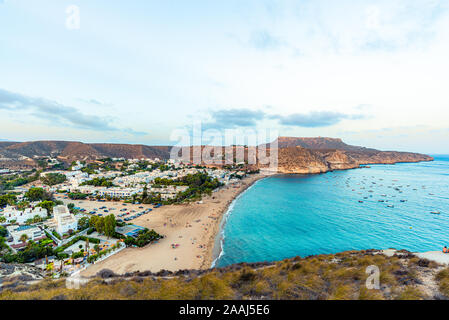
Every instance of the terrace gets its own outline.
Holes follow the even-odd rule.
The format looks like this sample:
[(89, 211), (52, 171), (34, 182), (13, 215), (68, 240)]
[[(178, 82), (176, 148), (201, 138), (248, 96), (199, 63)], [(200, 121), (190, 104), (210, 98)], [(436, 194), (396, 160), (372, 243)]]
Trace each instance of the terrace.
[(128, 236), (135, 238), (136, 238), (139, 232), (145, 229), (145, 228), (140, 226), (134, 225), (127, 225), (125, 226), (116, 228), (116, 232), (123, 235)]

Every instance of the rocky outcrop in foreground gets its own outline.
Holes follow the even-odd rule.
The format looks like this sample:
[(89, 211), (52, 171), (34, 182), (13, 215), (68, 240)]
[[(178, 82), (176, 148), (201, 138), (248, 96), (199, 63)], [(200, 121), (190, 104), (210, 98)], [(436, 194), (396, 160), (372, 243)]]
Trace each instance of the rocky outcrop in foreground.
[(40, 280), (45, 278), (45, 272), (42, 270), (32, 266), (26, 264), (4, 263), (0, 262), (0, 285), (5, 282), (13, 281), (25, 281)]

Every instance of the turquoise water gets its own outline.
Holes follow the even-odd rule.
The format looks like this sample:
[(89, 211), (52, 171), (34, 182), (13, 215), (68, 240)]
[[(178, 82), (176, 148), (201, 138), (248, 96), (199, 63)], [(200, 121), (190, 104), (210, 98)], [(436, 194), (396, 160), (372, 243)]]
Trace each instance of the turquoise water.
[[(439, 250), (445, 245), (449, 245), (449, 156), (435, 156), (435, 162), (405, 163), (393, 165), (373, 165), (369, 168), (330, 172), (319, 175), (286, 175), (270, 177), (259, 181), (250, 188), (235, 201), (228, 212), (223, 231), (222, 253), (216, 262), (216, 266), (225, 266), (233, 263), (246, 262), (271, 261), (297, 256), (334, 253), (348, 250), (396, 248), (422, 252), (426, 251)], [(430, 213), (439, 210), (439, 215)]]

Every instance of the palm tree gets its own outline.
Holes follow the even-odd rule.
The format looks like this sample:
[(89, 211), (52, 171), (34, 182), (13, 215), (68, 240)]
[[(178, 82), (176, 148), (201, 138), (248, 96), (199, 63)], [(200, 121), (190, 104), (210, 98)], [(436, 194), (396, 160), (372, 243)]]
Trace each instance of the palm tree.
[(26, 234), (22, 234), (20, 238), (20, 240), (21, 242), (26, 243), (28, 239), (28, 236)]
[(61, 261), (60, 268), (59, 272), (62, 272), (64, 260), (64, 257), (60, 255), (57, 255), (56, 258), (58, 261)]

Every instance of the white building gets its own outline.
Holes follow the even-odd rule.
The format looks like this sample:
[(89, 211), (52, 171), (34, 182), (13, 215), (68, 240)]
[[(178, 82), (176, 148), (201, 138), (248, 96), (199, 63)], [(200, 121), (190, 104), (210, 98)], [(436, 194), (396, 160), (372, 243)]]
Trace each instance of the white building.
[(9, 236), (8, 241), (9, 239), (8, 245), (15, 249), (19, 249), (26, 246), (26, 242), (21, 241), (21, 237), (25, 234), (28, 240), (38, 241), (42, 239), (46, 238), (45, 232), (39, 228), (34, 226), (18, 226), (14, 225), (12, 226), (8, 226), (7, 229)]
[(64, 205), (59, 205), (53, 208), (54, 216), (51, 222), (51, 226), (56, 230), (56, 232), (62, 235), (66, 233), (70, 230), (76, 231), (78, 226), (78, 222), (74, 215), (70, 213), (68, 207)]
[(144, 190), (141, 188), (99, 188), (97, 189), (96, 190), (96, 194), (102, 196), (109, 196), (113, 198), (115, 197), (118, 198), (126, 198), (138, 193), (142, 192)]
[(8, 223), (15, 221), (20, 224), (24, 224), (27, 220), (32, 219), (36, 216), (38, 216), (42, 218), (46, 218), (47, 216), (47, 209), (39, 207), (31, 208), (26, 208), (24, 211), (18, 210), (14, 207), (7, 206), (2, 213)]
[(158, 188), (152, 187), (148, 188), (148, 193), (151, 193), (160, 194), (162, 199), (164, 200), (171, 199), (175, 198), (178, 193), (186, 191), (189, 187), (187, 186), (174, 186), (171, 185), (160, 188)]
[(78, 160), (76, 163), (76, 165), (72, 167), (72, 171), (77, 171), (83, 168), (85, 166)]

